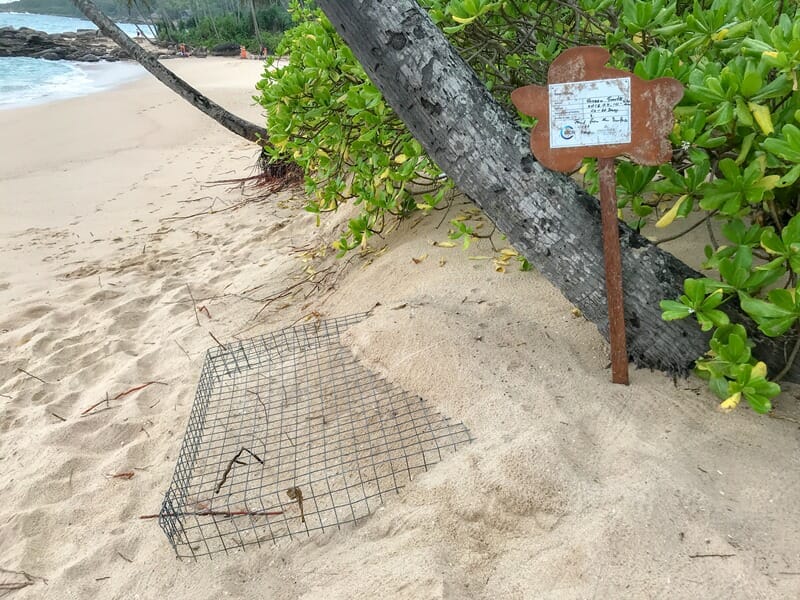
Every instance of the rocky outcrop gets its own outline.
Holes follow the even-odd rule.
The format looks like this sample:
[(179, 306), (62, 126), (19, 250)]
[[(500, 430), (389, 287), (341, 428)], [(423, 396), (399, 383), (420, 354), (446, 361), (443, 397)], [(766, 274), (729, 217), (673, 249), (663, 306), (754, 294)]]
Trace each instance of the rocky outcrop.
[[(129, 55), (112, 41), (95, 30), (81, 30), (57, 34), (51, 34), (27, 28), (0, 27), (0, 57), (31, 57), (52, 60), (67, 60), (83, 62), (113, 61), (129, 59)], [(191, 56), (204, 58), (207, 54), (206, 50), (192, 48), (185, 44), (181, 45), (159, 42), (153, 43), (144, 38), (133, 38), (144, 48), (160, 59)], [(233, 44), (237, 50), (233, 55), (238, 54), (239, 45)]]
[(0, 57), (35, 57), (50, 60), (67, 60), (89, 62), (97, 62), (101, 60), (113, 61), (129, 58), (128, 54), (122, 50), (109, 39), (101, 35), (95, 30), (85, 30), (56, 34), (49, 34), (28, 28), (21, 28), (1, 27), (0, 32)]
[(236, 43), (222, 43), (217, 45), (210, 49), (210, 54), (213, 56), (224, 56), (229, 57), (238, 56), (240, 53), (240, 45)]
[(0, 29), (0, 57), (38, 57), (56, 61), (61, 59), (88, 62), (96, 62), (100, 60), (116, 60), (128, 58), (128, 55), (107, 38), (101, 35), (96, 30), (85, 30), (56, 34), (49, 34), (24, 27), (19, 29), (4, 27)]

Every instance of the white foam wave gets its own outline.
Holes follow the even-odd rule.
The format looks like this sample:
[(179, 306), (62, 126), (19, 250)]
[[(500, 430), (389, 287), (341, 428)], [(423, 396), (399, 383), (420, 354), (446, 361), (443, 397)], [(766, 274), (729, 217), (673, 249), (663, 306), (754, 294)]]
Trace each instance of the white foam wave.
[(144, 69), (136, 63), (77, 63), (65, 61), (51, 62), (40, 59), (27, 59), (27, 63), (20, 63), (13, 77), (6, 76), (0, 85), (0, 110), (14, 108), (80, 96), (102, 91), (139, 78), (145, 73)]

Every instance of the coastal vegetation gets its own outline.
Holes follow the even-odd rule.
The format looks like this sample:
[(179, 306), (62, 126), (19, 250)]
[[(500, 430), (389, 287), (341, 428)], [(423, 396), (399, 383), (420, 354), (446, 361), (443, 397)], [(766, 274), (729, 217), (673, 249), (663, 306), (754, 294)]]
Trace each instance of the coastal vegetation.
[(160, 39), (189, 44), (196, 47), (211, 48), (220, 44), (232, 43), (247, 47), (251, 52), (258, 53), (265, 47), (271, 53), (279, 44), (284, 31), (291, 26), (291, 19), (287, 10), (280, 2), (265, 0), (259, 2), (246, 3), (234, 2), (227, 6), (220, 2), (193, 2), (193, 9), (190, 15), (185, 11), (165, 11), (155, 23), (157, 34)]
[[(95, 6), (112, 20), (137, 23), (149, 26), (142, 29), (148, 36), (152, 31), (160, 41), (175, 43), (184, 43), (194, 47), (212, 48), (221, 44), (244, 45), (252, 52), (260, 52), (263, 47), (272, 52), (279, 43), (283, 31), (291, 25), (291, 19), (284, 4), (279, 0), (150, 0), (146, 2), (128, 2), (124, 0), (95, 0)], [(80, 17), (85, 15), (69, 0), (17, 0), (8, 4), (0, 4), (0, 11), (13, 12), (25, 12), (63, 16)]]
[[(769, 0), (699, 0), (693, 3), (663, 0), (647, 3), (624, 0), (585, 0), (569, 4), (546, 1), (520, 3), (483, 0), (425, 0), (420, 3), (478, 75), (497, 102), (509, 109), (508, 94), (516, 87), (544, 80), (548, 64), (563, 50), (574, 45), (602, 45), (611, 51), (611, 64), (630, 70), (643, 78), (674, 77), (683, 83), (687, 92), (676, 113), (671, 164), (645, 168), (623, 160), (618, 167), (619, 212), (632, 230), (640, 231), (650, 224), (669, 233), (655, 236), (656, 246), (704, 226), (708, 231), (708, 244), (696, 250), (707, 276), (689, 276), (677, 301), (662, 296), (663, 319), (676, 323), (689, 317), (713, 337), (707, 352), (695, 365), (728, 411), (744, 400), (757, 412), (769, 412), (780, 379), (792, 373), (800, 344), (800, 312), (798, 307), (800, 160), (800, 96), (797, 92), (800, 63), (800, 10), (795, 3), (776, 3)], [(415, 138), (405, 124), (432, 118), (419, 103), (402, 102), (407, 111), (400, 118), (378, 89), (392, 86), (373, 71), (370, 78), (358, 62), (359, 53), (344, 44), (325, 15), (337, 14), (350, 30), (368, 30), (353, 23), (352, 11), (319, 1), (326, 14), (295, 2), (296, 28), (287, 33), (280, 51), (290, 57), (287, 66), (270, 65), (260, 85), (274, 156), (290, 156), (307, 171), (308, 210), (322, 214), (352, 200), (362, 208), (336, 246), (343, 253), (366, 245), (371, 236), (382, 233), (391, 219), (440, 208), (454, 182), (444, 175), (446, 154), (459, 151), (445, 140)], [(598, 189), (594, 161), (587, 161), (576, 175), (591, 193)], [(672, 353), (682, 354), (679, 337), (708, 340), (681, 327), (664, 334), (676, 342)], [(467, 223), (452, 222), (453, 239), (478, 235)], [(646, 307), (632, 306), (641, 327), (660, 328), (656, 323), (641, 323)], [(411, 38), (398, 31), (395, 44), (402, 50)], [(477, 190), (458, 182), (461, 189), (481, 203)], [(673, 365), (698, 358), (699, 346), (694, 356), (677, 357)], [(551, 277), (562, 290), (569, 285), (555, 273)], [(529, 128), (532, 122), (518, 115), (518, 123)], [(776, 359), (774, 348), (782, 348), (785, 360)], [(764, 339), (785, 336), (777, 346)], [(574, 295), (584, 301), (587, 290)], [(479, 170), (479, 157), (470, 166)]]

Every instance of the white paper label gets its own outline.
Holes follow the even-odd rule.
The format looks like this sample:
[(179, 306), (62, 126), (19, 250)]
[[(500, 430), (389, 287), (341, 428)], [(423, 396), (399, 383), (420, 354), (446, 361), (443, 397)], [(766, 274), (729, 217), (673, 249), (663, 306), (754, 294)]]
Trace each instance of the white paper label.
[(630, 78), (619, 78), (554, 84), (549, 84), (550, 148), (571, 148), (575, 147), (630, 143), (631, 139), (631, 124), (630, 109), (631, 105)]

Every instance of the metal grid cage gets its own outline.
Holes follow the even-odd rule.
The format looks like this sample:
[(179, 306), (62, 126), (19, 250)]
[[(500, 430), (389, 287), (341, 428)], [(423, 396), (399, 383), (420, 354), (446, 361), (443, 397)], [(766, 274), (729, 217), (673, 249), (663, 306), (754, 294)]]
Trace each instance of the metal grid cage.
[(330, 530), (366, 517), (381, 504), (387, 495), (398, 492), (412, 479), (472, 439), (466, 427), (437, 413), (422, 399), (395, 386), (362, 366), (338, 337), (346, 328), (367, 316), (363, 314), (283, 329), (267, 335), (208, 350), (174, 474), (160, 511), (159, 522), (179, 558), (193, 558)]

